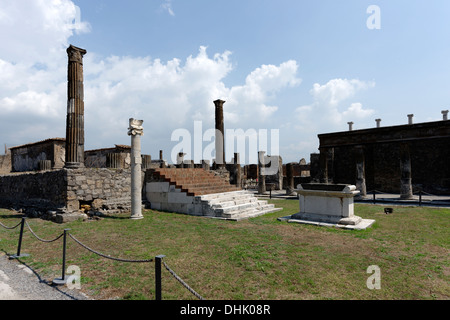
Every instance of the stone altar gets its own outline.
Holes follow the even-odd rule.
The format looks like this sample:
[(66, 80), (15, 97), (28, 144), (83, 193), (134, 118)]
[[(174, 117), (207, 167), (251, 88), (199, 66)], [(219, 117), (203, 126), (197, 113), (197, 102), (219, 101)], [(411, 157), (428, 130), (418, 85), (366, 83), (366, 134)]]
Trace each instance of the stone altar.
[(299, 196), (299, 204), (300, 212), (287, 217), (279, 218), (279, 220), (286, 220), (289, 222), (293, 222), (326, 226), (334, 226), (349, 229), (365, 229), (373, 224), (376, 220), (364, 219), (354, 215), (354, 197), (360, 193), (354, 185), (336, 184), (328, 184), (313, 183), (309, 184), (299, 184), (296, 191)]

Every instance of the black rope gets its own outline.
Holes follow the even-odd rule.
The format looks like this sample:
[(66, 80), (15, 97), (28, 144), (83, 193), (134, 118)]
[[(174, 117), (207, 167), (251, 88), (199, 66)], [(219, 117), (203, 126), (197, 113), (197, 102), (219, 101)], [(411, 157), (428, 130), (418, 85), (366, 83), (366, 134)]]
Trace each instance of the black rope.
[(32, 234), (32, 235), (40, 241), (49, 243), (52, 242), (53, 242), (61, 238), (64, 234), (65, 233), (60, 234), (59, 236), (52, 240), (46, 240), (42, 239), (35, 234), (29, 225), (27, 221), (25, 221), (25, 223)]
[(8, 227), (4, 225), (0, 222), (0, 226), (1, 226), (6, 229), (10, 229), (9, 230), (17, 228), (21, 223), (20, 221), (16, 226), (12, 227)]
[(81, 246), (90, 251), (105, 258), (118, 261), (125, 262), (135, 262), (139, 263), (146, 262), (152, 262), (153, 260), (154, 259), (140, 260), (135, 260), (118, 258), (112, 257), (108, 255), (103, 254), (92, 249), (82, 243), (78, 240), (71, 234), (69, 232), (69, 236), (77, 243)]
[(201, 296), (190, 287), (177, 275), (176, 275), (174, 271), (169, 268), (167, 264), (163, 261), (163, 263), (165, 267), (174, 277), (177, 280), (188, 290), (198, 298), (198, 299), (203, 300), (205, 299)]

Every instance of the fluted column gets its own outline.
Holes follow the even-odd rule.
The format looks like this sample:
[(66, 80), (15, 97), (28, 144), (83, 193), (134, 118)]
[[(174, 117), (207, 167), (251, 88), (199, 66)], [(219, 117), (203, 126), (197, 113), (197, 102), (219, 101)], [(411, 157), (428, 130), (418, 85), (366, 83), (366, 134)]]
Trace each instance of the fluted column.
[(66, 131), (66, 139), (65, 164), (66, 168), (75, 168), (84, 167), (84, 99), (83, 76), (83, 57), (87, 51), (83, 49), (70, 45), (67, 49), (68, 59), (68, 91), (67, 108)]

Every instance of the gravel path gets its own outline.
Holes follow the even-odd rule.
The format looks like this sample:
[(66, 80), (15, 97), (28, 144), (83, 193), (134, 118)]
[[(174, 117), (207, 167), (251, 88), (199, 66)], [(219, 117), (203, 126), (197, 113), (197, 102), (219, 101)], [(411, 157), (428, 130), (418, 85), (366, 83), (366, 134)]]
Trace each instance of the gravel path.
[(16, 260), (10, 260), (4, 253), (0, 253), (0, 300), (90, 300), (90, 298), (76, 290), (69, 290), (66, 285), (58, 286), (52, 286), (50, 282), (41, 278), (36, 272), (24, 264)]

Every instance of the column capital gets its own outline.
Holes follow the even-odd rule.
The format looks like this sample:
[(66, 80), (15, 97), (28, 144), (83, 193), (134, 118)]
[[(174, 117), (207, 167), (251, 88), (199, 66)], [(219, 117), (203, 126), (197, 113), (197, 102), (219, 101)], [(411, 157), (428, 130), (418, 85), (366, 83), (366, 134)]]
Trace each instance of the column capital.
[(72, 45), (70, 45), (67, 49), (66, 51), (68, 55), (69, 59), (69, 62), (77, 62), (82, 63), (82, 59), (83, 57), (87, 52), (85, 49), (79, 48)]
[(139, 135), (144, 135), (143, 130), (142, 123), (143, 125), (143, 120), (137, 120), (133, 118), (130, 118), (129, 121), (128, 135), (132, 136)]
[(215, 100), (214, 103), (216, 107), (223, 107), (223, 105), (226, 101), (219, 99), (217, 100)]

